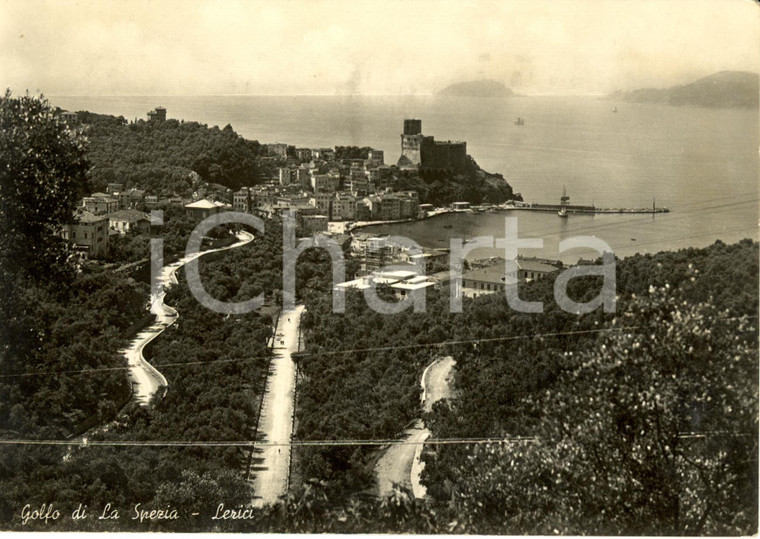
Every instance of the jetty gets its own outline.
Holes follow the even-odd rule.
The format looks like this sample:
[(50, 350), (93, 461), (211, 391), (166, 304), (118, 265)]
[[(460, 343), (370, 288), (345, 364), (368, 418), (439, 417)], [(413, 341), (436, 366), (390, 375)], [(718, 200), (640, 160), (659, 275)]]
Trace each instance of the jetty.
[(666, 207), (654, 207), (656, 206), (641, 208), (599, 208), (592, 205), (573, 205), (529, 203), (513, 201), (493, 207), (492, 210), (503, 211), (510, 211), (515, 210), (545, 212), (558, 212), (563, 210), (568, 214), (647, 214), (668, 213), (670, 210)]

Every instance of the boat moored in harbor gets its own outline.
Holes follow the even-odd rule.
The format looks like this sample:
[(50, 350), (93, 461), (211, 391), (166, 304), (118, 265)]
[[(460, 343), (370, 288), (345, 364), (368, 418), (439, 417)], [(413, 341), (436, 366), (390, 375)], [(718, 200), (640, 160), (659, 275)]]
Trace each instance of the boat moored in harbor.
[(567, 218), (567, 205), (569, 201), (569, 197), (566, 194), (566, 190), (564, 185), (563, 187), (563, 194), (561, 198), (560, 210), (558, 212), (558, 216), (563, 218)]

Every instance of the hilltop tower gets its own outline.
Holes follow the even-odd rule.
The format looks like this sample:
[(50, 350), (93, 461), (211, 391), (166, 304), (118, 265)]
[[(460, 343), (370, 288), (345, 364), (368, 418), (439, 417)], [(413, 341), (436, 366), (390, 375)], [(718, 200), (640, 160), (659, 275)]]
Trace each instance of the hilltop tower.
[(165, 108), (161, 107), (156, 107), (154, 110), (147, 113), (149, 121), (159, 121), (161, 122), (166, 121), (166, 114), (167, 112)]
[(417, 119), (404, 119), (404, 128), (403, 135), (419, 135), (422, 133), (421, 126), (421, 120)]

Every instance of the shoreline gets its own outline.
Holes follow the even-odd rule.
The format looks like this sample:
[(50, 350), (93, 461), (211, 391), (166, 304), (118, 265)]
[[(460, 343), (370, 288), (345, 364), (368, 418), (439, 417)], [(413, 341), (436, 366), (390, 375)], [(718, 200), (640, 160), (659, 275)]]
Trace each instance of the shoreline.
[[(498, 205), (485, 208), (476, 206), (470, 209), (461, 210), (457, 209), (448, 209), (429, 212), (425, 217), (411, 218), (395, 220), (363, 221), (356, 222), (346, 221), (330, 221), (331, 224), (343, 224), (344, 233), (349, 233), (357, 229), (380, 225), (408, 223), (429, 220), (442, 215), (459, 214), (500, 213), (512, 211), (529, 211), (549, 213), (561, 210), (561, 205), (541, 204), (536, 203), (525, 206), (511, 206)], [(666, 207), (652, 209), (648, 208), (617, 208), (570, 207), (566, 208), (567, 214), (574, 214), (593, 215), (598, 214), (617, 215), (670, 213), (670, 210)]]

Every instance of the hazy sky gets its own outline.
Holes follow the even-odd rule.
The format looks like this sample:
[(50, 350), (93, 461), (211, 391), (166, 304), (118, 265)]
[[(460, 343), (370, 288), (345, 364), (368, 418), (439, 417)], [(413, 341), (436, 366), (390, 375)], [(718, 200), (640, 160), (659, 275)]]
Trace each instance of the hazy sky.
[(429, 94), (454, 81), (492, 77), (521, 93), (602, 93), (645, 86), (666, 86), (686, 82), (719, 70), (757, 70), (760, 66), (760, 9), (754, 0), (434, 0), (293, 0), (73, 1), (0, 0), (0, 84), (16, 92), (41, 91), (48, 95), (331, 94)]

